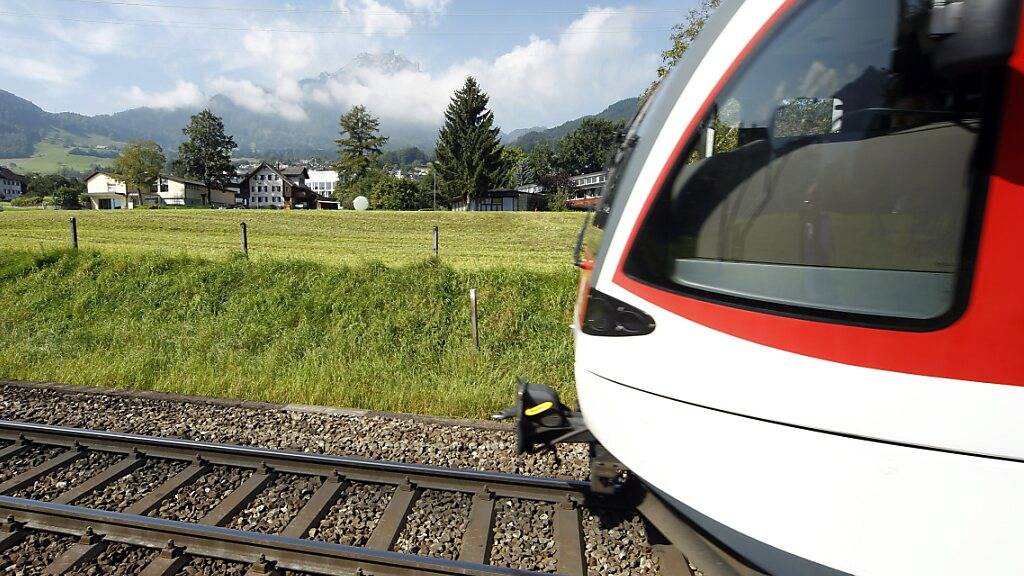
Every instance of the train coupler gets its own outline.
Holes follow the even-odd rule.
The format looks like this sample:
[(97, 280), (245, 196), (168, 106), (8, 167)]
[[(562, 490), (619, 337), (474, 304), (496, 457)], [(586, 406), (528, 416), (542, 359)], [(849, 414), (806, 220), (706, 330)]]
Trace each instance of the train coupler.
[(558, 393), (547, 385), (532, 383), (523, 378), (517, 378), (517, 405), (491, 416), (497, 420), (516, 418), (517, 453), (535, 453), (553, 449), (559, 443), (592, 443), (596, 440), (590, 433), (585, 424), (581, 413), (572, 410), (561, 402)]

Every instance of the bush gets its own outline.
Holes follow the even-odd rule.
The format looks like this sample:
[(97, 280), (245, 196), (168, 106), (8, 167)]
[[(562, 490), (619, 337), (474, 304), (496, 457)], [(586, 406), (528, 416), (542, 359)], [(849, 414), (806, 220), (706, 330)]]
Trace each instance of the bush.
[(568, 199), (568, 193), (562, 190), (558, 190), (548, 197), (547, 208), (548, 211), (557, 212), (563, 212), (568, 211), (568, 207), (567, 203)]
[(389, 176), (385, 176), (378, 181), (371, 191), (369, 198), (371, 209), (388, 210), (415, 210), (424, 207), (420, 189), (415, 181)]
[(12, 206), (20, 207), (41, 206), (43, 202), (43, 196), (33, 196), (23, 195), (11, 201)]
[(64, 209), (74, 209), (82, 207), (79, 200), (79, 190), (73, 186), (62, 186), (55, 191), (53, 197), (55, 205), (56, 205)]

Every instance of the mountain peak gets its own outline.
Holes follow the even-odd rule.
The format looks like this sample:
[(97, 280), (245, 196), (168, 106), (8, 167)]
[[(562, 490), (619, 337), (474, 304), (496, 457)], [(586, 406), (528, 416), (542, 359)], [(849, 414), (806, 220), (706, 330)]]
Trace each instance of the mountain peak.
[(354, 57), (351, 63), (339, 71), (358, 68), (372, 70), (390, 75), (405, 71), (420, 72), (420, 65), (410, 60), (403, 55), (399, 54), (394, 51), (389, 51), (382, 53), (361, 53)]

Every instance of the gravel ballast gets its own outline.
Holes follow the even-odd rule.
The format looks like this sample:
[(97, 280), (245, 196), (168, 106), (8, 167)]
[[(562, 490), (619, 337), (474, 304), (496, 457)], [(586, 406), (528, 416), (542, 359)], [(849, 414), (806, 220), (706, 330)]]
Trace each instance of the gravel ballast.
[(240, 530), (274, 534), (283, 530), (324, 481), (321, 477), (290, 474), (275, 474), (268, 485), (251, 503), (229, 522), (228, 527)]
[(446, 491), (424, 490), (418, 497), (407, 519), (406, 526), (393, 547), (394, 551), (454, 560), (458, 558), (469, 519), (472, 498), (470, 494)]
[(110, 511), (122, 512), (156, 488), (185, 468), (188, 464), (181, 461), (158, 459), (148, 459), (141, 466), (114, 482), (75, 501), (74, 505)]
[(71, 576), (90, 576), (107, 575), (126, 576), (140, 574), (159, 552), (156, 550), (143, 547), (134, 547), (118, 543), (111, 543), (91, 562), (67, 574)]
[(124, 455), (98, 451), (90, 451), (72, 462), (36, 480), (28, 486), (14, 493), (14, 497), (47, 501), (76, 486), (92, 476), (97, 474), (124, 457)]
[(248, 564), (229, 562), (207, 558), (195, 557), (175, 575), (178, 576), (244, 576), (248, 569)]
[(361, 483), (351, 483), (346, 487), (344, 495), (334, 504), (329, 512), (321, 521), (318, 527), (311, 529), (310, 538), (331, 543), (358, 546), (364, 545), (379, 521), (390, 500), (395, 488), (389, 485)]
[(152, 516), (185, 522), (197, 523), (219, 503), (224, 497), (243, 483), (252, 474), (252, 470), (222, 466), (214, 466), (211, 471), (176, 492), (173, 496), (162, 501), (158, 507), (148, 514)]
[[(515, 434), (510, 427), (481, 426), (416, 418), (227, 405), (223, 403), (72, 391), (0, 383), (0, 411), (5, 419), (193, 440), (499, 472), (584, 479), (588, 476), (587, 448), (582, 445), (560, 446), (558, 460), (551, 454), (515, 456)], [(490, 560), (493, 565), (557, 573), (552, 504), (499, 498), (495, 503), (495, 534)], [(589, 575), (657, 575), (659, 569), (640, 520), (634, 517), (616, 518), (584, 510), (583, 524)], [(419, 498), (393, 550), (442, 558), (458, 558), (472, 502), (472, 495), (426, 491)], [(364, 546), (391, 498), (394, 486), (349, 482), (326, 516), (305, 535), (318, 541)], [(322, 478), (276, 474), (256, 499), (227, 523), (230, 527), (269, 533), (281, 531), (322, 483)], [(164, 500), (150, 516), (196, 523), (252, 474), (252, 470), (214, 466), (211, 472)], [(188, 463), (153, 459), (132, 472), (132, 480), (122, 479), (74, 503), (120, 512), (185, 467)], [(61, 448), (34, 446), (0, 466), (0, 482), (61, 452)], [(184, 569), (181, 574), (242, 574), (246, 568), (207, 560)]]
[(587, 449), (581, 445), (559, 446), (559, 462), (550, 454), (515, 456), (515, 437), (511, 428), (489, 429), (460, 425), (446, 425), (437, 421), (379, 416), (361, 416), (235, 407), (199, 402), (182, 402), (116, 395), (60, 391), (44, 388), (1, 385), (0, 390), (0, 411), (5, 419), (30, 421), (63, 426), (128, 432), (145, 435), (174, 437), (202, 441), (398, 461), (411, 463), (545, 476), (563, 476), (586, 480), (588, 473)]
[(4, 482), (60, 454), (64, 449), (59, 447), (40, 445), (35, 445), (29, 447), (24, 451), (17, 454), (3, 461), (2, 466), (0, 466), (0, 482)]
[(0, 569), (5, 574), (16, 576), (35, 576), (43, 574), (44, 569), (56, 558), (68, 549), (76, 541), (72, 538), (45, 532), (31, 532), (21, 542), (0, 553)]
[(555, 572), (557, 567), (553, 525), (554, 509), (552, 505), (547, 503), (514, 499), (498, 499), (495, 504), (494, 539), (490, 559), (491, 564), (513, 568), (545, 572)]

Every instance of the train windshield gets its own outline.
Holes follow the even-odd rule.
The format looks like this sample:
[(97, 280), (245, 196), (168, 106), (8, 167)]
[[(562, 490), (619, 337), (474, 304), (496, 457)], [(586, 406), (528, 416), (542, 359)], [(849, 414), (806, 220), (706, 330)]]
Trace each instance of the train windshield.
[(980, 78), (947, 79), (934, 73), (929, 59), (928, 3), (896, 0), (818, 0), (807, 3), (766, 38), (718, 94), (664, 189), (659, 191), (627, 259), (628, 275), (673, 290), (734, 303), (798, 309), (799, 314), (820, 312), (918, 320), (939, 318), (951, 310), (961, 272), (973, 180), (972, 163), (985, 96)]

